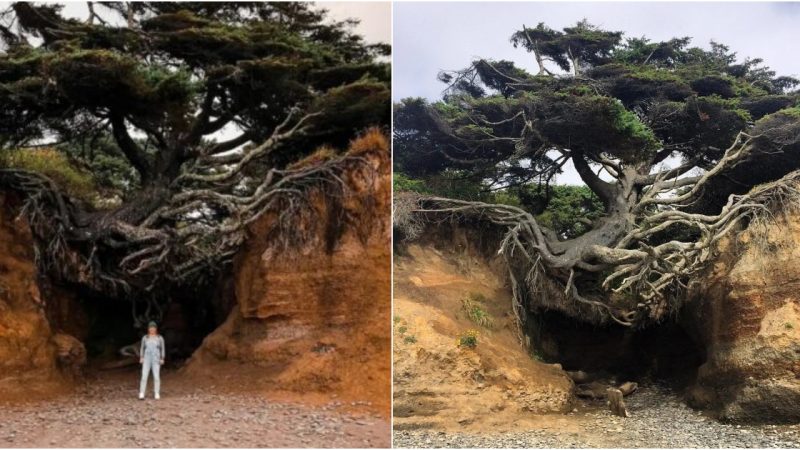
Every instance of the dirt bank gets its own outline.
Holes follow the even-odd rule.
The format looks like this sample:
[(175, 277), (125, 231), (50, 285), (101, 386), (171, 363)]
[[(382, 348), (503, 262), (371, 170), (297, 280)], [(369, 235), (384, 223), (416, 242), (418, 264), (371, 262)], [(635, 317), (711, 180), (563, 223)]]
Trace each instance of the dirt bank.
[(305, 248), (277, 249), (272, 231), (279, 213), (266, 215), (251, 227), (248, 243), (237, 257), (233, 274), (233, 295), (237, 304), (225, 323), (207, 337), (189, 362), (186, 372), (200, 377), (223, 378), (229, 373), (253, 375), (249, 382), (265, 390), (295, 398), (328, 400), (332, 397), (368, 405), (389, 417), (391, 385), (390, 320), (390, 272), (391, 268), (390, 225), (391, 188), (389, 147), (385, 137), (374, 130), (351, 144), (350, 154), (368, 160), (369, 169), (351, 173), (345, 180), (350, 190), (342, 203), (330, 202), (320, 193), (312, 200), (321, 218), (295, 226), (312, 235)]
[[(559, 367), (537, 361), (535, 356), (528, 354), (520, 343), (511, 311), (511, 296), (499, 266), (494, 267), (467, 245), (448, 247), (445, 251), (415, 244), (405, 248), (403, 256), (395, 256), (394, 275), (394, 374), (395, 384), (394, 425), (396, 429), (454, 429), (478, 432), (511, 428), (527, 423), (545, 420), (541, 413), (570, 411), (573, 404), (573, 384)], [(459, 338), (469, 330), (477, 330), (479, 334), (474, 350), (459, 344)], [(476, 316), (474, 307), (484, 312), (476, 314), (485, 318), (482, 325), (473, 320)], [(561, 416), (551, 416), (551, 423), (556, 423)]]
[(693, 295), (683, 313), (683, 318), (706, 348), (707, 361), (698, 370), (697, 382), (689, 392), (689, 402), (697, 407), (712, 409), (725, 421), (765, 423), (800, 423), (800, 294), (800, 215), (793, 213), (786, 216), (777, 211), (774, 221), (764, 224), (753, 224), (746, 230), (722, 240), (717, 249), (719, 257), (694, 286)]
[[(76, 342), (68, 336), (54, 333), (46, 317), (46, 304), (49, 298), (43, 298), (37, 282), (39, 278), (35, 264), (33, 242), (27, 223), (17, 217), (20, 205), (15, 197), (0, 192), (0, 398), (10, 399), (18, 397), (37, 398), (65, 391), (69, 386), (67, 374), (72, 371), (69, 367), (69, 346)], [(67, 350), (64, 355), (60, 350)]]

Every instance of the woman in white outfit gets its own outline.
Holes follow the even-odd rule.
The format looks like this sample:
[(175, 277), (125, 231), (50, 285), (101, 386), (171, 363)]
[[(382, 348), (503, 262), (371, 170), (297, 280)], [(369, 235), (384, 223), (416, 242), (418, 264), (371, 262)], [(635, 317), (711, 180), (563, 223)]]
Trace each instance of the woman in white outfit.
[(144, 399), (149, 375), (152, 370), (154, 382), (154, 399), (160, 399), (160, 366), (164, 364), (165, 356), (166, 355), (164, 338), (158, 334), (157, 324), (152, 321), (148, 325), (148, 333), (142, 338), (140, 352), (140, 364), (142, 364), (142, 370), (139, 394), (139, 399)]

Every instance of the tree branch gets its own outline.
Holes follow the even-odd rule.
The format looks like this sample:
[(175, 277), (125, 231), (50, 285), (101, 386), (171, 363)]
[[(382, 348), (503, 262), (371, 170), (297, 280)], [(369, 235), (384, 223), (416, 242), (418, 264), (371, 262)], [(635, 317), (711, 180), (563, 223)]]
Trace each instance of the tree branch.
[(112, 126), (112, 134), (118, 146), (129, 161), (139, 173), (143, 181), (152, 178), (151, 165), (146, 154), (135, 142), (129, 134), (125, 124), (125, 119), (122, 115), (112, 112), (110, 116), (110, 122)]
[(607, 207), (610, 204), (614, 194), (614, 185), (604, 181), (596, 174), (592, 170), (582, 152), (571, 151), (572, 159), (575, 168), (581, 178), (586, 184), (601, 200)]

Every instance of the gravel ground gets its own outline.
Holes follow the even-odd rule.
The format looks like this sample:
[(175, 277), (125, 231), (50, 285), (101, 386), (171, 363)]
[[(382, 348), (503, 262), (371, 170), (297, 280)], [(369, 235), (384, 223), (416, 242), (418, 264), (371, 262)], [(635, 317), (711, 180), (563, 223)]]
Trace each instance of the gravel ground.
[(347, 413), (343, 409), (353, 409), (354, 405), (334, 402), (319, 407), (271, 401), (254, 394), (221, 394), (187, 385), (180, 380), (168, 375), (163, 377), (162, 398), (156, 401), (151, 397), (143, 401), (137, 399), (135, 373), (128, 384), (115, 380), (92, 383), (74, 393), (50, 401), (0, 406), (0, 447), (288, 447), (388, 447), (390, 440), (390, 425), (387, 419), (367, 413)]
[(394, 431), (394, 447), (405, 448), (513, 448), (550, 447), (569, 448), (592, 447), (723, 448), (800, 448), (800, 426), (743, 426), (723, 424), (687, 407), (670, 389), (659, 386), (646, 386), (625, 399), (631, 418), (614, 417), (604, 408), (598, 407), (571, 414), (576, 417), (582, 415), (581, 431), (577, 433), (560, 433), (551, 431), (535, 430), (489, 435), (441, 432), (433, 430), (412, 430)]

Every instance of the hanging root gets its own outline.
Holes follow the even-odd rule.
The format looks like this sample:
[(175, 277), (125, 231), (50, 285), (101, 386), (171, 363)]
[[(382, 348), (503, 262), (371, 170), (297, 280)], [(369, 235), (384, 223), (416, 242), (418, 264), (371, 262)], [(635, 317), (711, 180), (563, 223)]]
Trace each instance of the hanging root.
[(15, 169), (0, 169), (0, 185), (20, 192), (26, 198), (20, 213), (27, 219), (35, 238), (37, 257), (41, 270), (57, 274), (63, 278), (84, 283), (102, 292), (117, 296), (135, 291), (150, 292), (164, 283), (190, 284), (225, 269), (244, 243), (249, 225), (267, 214), (275, 216), (269, 232), (275, 247), (286, 250), (301, 247), (317, 234), (319, 210), (313, 199), (323, 198), (330, 203), (340, 204), (354, 200), (347, 182), (353, 176), (364, 178), (368, 187), (370, 178), (377, 174), (367, 155), (346, 155), (306, 166), (283, 170), (271, 169), (262, 179), (238, 178), (236, 184), (221, 184), (196, 180), (175, 190), (165, 203), (139, 220), (132, 222), (114, 212), (84, 214), (47, 176)]
[[(609, 232), (601, 226), (571, 241), (559, 241), (551, 231), (542, 226), (527, 212), (517, 207), (415, 195), (405, 196), (394, 212), (403, 211), (399, 223), (408, 235), (419, 235), (426, 224), (472, 217), (505, 227), (506, 232), (497, 252), (505, 258), (514, 299), (514, 314), (521, 330), (527, 308), (558, 309), (592, 322), (612, 321), (625, 326), (642, 325), (680, 307), (680, 303), (691, 279), (699, 274), (715, 256), (716, 244), (724, 237), (744, 226), (763, 228), (776, 221), (775, 214), (786, 214), (800, 210), (800, 171), (795, 171), (776, 181), (758, 186), (745, 195), (731, 195), (719, 214), (707, 215), (690, 213), (674, 208), (669, 201), (657, 208), (646, 208), (631, 220), (631, 229), (610, 243), (603, 244), (597, 236), (607, 236)], [(678, 227), (692, 231), (683, 235), (668, 234)], [(767, 245), (766, 238), (756, 232), (756, 245)]]

